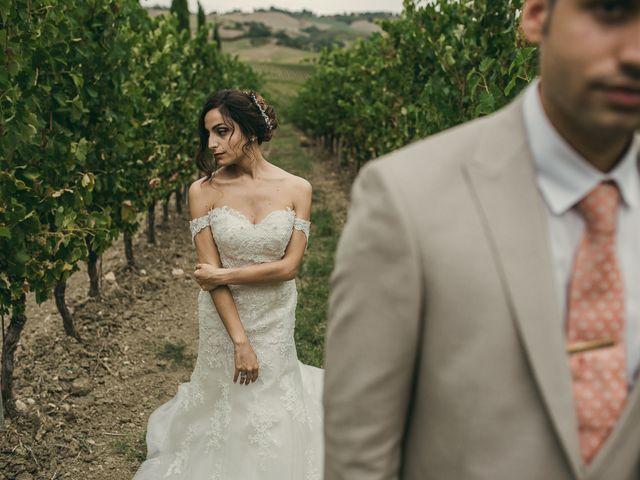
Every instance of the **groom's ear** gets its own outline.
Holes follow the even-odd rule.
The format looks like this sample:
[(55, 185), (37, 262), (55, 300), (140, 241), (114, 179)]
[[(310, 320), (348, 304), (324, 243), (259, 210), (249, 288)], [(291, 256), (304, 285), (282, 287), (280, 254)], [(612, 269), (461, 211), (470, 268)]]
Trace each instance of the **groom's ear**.
[(555, 0), (525, 0), (521, 20), (521, 27), (525, 37), (528, 41), (534, 44), (538, 44), (542, 41), (548, 30), (552, 11)]

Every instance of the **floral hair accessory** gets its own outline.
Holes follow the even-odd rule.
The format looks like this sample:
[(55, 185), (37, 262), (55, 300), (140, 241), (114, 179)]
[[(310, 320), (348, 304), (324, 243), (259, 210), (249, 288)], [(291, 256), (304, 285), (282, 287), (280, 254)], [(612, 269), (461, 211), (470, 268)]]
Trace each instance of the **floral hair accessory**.
[(250, 92), (250, 96), (253, 102), (258, 108), (263, 118), (268, 129), (268, 130), (272, 130), (272, 124), (270, 119), (263, 107), (260, 105), (256, 97), (254, 92)]

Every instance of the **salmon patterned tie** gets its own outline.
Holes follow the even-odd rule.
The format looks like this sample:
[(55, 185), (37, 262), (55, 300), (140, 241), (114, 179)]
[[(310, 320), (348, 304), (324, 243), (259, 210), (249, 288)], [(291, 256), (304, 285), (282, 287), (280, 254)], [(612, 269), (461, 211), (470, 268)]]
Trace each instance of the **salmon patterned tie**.
[(586, 228), (576, 253), (570, 282), (567, 333), (569, 357), (578, 422), (581, 453), (585, 463), (591, 462), (613, 429), (624, 406), (627, 394), (624, 339), (624, 293), (623, 280), (615, 249), (617, 217), (620, 195), (617, 186), (611, 183), (601, 183), (577, 204), (577, 208), (586, 221)]

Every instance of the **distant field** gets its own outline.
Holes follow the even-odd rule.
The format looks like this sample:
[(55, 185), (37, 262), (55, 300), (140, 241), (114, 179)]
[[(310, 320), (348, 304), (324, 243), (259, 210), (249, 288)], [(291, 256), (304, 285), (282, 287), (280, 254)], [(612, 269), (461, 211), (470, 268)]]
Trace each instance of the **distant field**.
[(264, 63), (255, 63), (251, 65), (254, 70), (263, 75), (269, 81), (290, 81), (302, 84), (310, 75), (313, 69), (313, 64), (286, 64)]
[[(298, 31), (304, 28), (314, 25), (320, 28), (327, 28), (326, 26), (320, 25), (315, 21), (309, 21), (305, 19), (301, 19), (279, 12), (255, 12), (251, 13), (228, 13), (221, 16), (223, 23), (232, 22), (246, 22), (250, 21), (262, 23), (266, 25), (275, 31), (281, 30)], [(212, 22), (215, 19), (211, 18)]]
[(229, 41), (223, 41), (223, 51), (233, 55), (237, 55), (242, 60), (248, 63), (259, 62), (269, 62), (287, 64), (295, 64), (318, 57), (317, 53), (296, 49), (275, 44), (275, 40), (265, 45), (252, 46), (249, 39), (244, 39)]
[(364, 33), (369, 33), (380, 32), (382, 31), (381, 27), (376, 24), (366, 21), (362, 20), (358, 20), (351, 24), (351, 28)]
[(351, 32), (357, 35), (366, 35), (366, 33), (383, 31), (380, 27), (374, 23), (364, 20), (359, 20), (349, 24), (327, 17), (321, 17), (314, 20), (317, 26), (324, 25), (337, 30), (341, 30)]

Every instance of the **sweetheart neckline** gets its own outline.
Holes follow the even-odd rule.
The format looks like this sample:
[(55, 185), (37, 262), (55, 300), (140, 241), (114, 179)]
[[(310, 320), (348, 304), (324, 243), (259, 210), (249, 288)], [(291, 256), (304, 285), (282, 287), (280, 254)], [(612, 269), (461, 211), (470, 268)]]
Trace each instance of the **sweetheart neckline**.
[(223, 205), (223, 206), (211, 208), (207, 213), (207, 216), (216, 210), (226, 210), (235, 213), (243, 219), (249, 224), (255, 227), (259, 226), (268, 219), (272, 215), (279, 212), (292, 213), (295, 215), (295, 210), (290, 207), (286, 207), (286, 209), (276, 209), (271, 211), (258, 222), (254, 223), (242, 212), (235, 208), (231, 207), (227, 205)]

